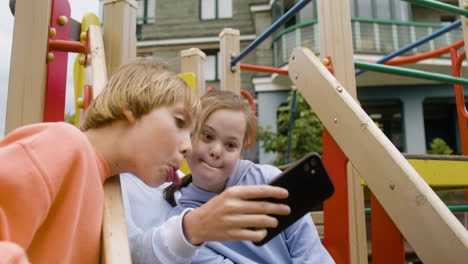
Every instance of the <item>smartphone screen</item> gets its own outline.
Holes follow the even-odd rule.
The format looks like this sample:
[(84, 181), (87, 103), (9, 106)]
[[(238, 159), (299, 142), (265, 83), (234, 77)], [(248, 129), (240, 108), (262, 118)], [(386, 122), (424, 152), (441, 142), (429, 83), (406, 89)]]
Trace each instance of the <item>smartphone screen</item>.
[(278, 186), (287, 189), (289, 193), (288, 198), (283, 200), (270, 198), (260, 200), (281, 203), (288, 205), (291, 210), (291, 214), (286, 216), (280, 215), (272, 215), (278, 219), (279, 225), (275, 228), (268, 228), (266, 237), (262, 241), (253, 243), (258, 246), (260, 246), (266, 243), (278, 234), (283, 231), (306, 214), (308, 214), (313, 208), (318, 206), (332, 195), (334, 191), (334, 186), (322, 162), (320, 155), (316, 153), (310, 153), (301, 159), (272, 180), (269, 184), (274, 186)]

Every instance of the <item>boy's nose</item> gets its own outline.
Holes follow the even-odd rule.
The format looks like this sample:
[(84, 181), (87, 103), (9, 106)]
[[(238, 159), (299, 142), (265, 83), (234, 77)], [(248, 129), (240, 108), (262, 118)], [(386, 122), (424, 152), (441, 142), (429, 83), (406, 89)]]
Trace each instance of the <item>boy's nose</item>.
[(188, 133), (187, 136), (184, 136), (181, 142), (180, 147), (180, 153), (186, 158), (189, 153), (191, 152), (192, 148), (191, 142), (190, 133)]

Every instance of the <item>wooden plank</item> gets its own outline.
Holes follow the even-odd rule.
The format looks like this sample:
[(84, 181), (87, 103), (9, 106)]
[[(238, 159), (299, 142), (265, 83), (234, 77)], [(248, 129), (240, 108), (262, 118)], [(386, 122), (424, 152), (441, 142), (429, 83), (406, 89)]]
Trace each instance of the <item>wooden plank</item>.
[(6, 113), (5, 134), (20, 126), (33, 123), (42, 122), (44, 115), (44, 106), (46, 83), (46, 65), (48, 34), (51, 10), (51, 4), (52, 0), (23, 0), (16, 2), (14, 27), (10, 67), (9, 84)]
[(113, 176), (104, 183), (104, 205), (102, 243), (102, 259), (101, 263), (110, 264), (126, 264), (131, 263), (131, 258), (128, 240), (123, 203), (120, 181), (120, 177), (116, 176)]
[[(334, 75), (353, 97), (356, 98), (356, 86), (353, 51), (350, 11), (348, 0), (336, 0), (332, 1), (322, 0), (317, 2), (318, 14), (318, 19), (320, 43), (320, 54), (321, 58), (331, 57)], [(367, 240), (365, 230), (365, 218), (361, 217), (362, 211), (361, 209), (364, 205), (363, 189), (360, 185), (360, 180), (357, 174), (349, 174), (353, 170), (348, 168), (347, 180), (348, 194), (348, 198), (347, 202), (348, 210), (349, 241), (348, 242), (350, 263), (362, 264), (367, 262)], [(336, 210), (336, 208), (330, 208), (330, 210)], [(334, 203), (329, 203), (331, 207)]]
[(349, 213), (350, 222), (349, 220), (350, 246), (351, 244), (350, 253), (350, 263), (367, 263), (368, 257), (367, 245), (366, 224), (364, 205), (364, 190), (360, 180), (360, 176), (352, 163), (348, 161), (347, 164), (348, 185)]
[(303, 48), (295, 48), (289, 62), (289, 74), (292, 80), (308, 102), (359, 173), (364, 179), (373, 193), (423, 262), (428, 264), (435, 263), (465, 263), (468, 258), (468, 232), (395, 147), (356, 102), (353, 98), (323, 65), (310, 50)]
[(356, 98), (356, 84), (354, 62), (350, 12), (348, 0), (336, 0), (332, 1), (324, 0), (317, 1), (318, 7), (318, 19), (320, 43), (320, 57), (323, 59), (330, 55), (332, 61), (335, 78), (345, 87), (350, 95), (354, 98)]
[[(107, 264), (121, 263), (124, 264), (131, 263), (131, 257), (126, 226), (124, 209), (119, 177), (113, 176), (104, 183), (104, 211), (103, 218), (101, 262)], [(100, 26), (95, 25), (90, 25), (88, 30), (89, 38), (89, 51), (91, 59), (90, 64), (90, 68), (93, 91), (93, 98), (97, 97), (104, 88), (107, 80), (106, 60), (104, 52), (104, 44)]]
[(206, 90), (205, 83), (205, 67), (206, 55), (200, 49), (196, 48), (192, 48), (190, 49), (181, 51), (181, 73), (189, 73), (191, 72), (195, 74), (196, 78), (196, 82), (195, 89), (197, 93), (200, 97), (204, 94)]
[(311, 216), (314, 222), (314, 224), (319, 225), (323, 224), (324, 223), (323, 212), (321, 211), (313, 211), (312, 213), (311, 211)]
[(229, 28), (225, 28), (219, 35), (220, 41), (220, 71), (221, 78), (220, 82), (221, 90), (228, 90), (240, 95), (240, 67), (238, 62), (233, 69), (231, 69), (230, 63), (231, 59), (239, 54), (240, 48), (240, 34), (239, 30)]
[(136, 57), (136, 10), (137, 4), (135, 0), (104, 0), (104, 19), (103, 23), (104, 27), (104, 44), (106, 51), (107, 72), (111, 75), (118, 67)]
[(97, 97), (101, 93), (105, 86), (107, 81), (106, 59), (105, 57), (104, 44), (101, 29), (101, 27), (96, 25), (90, 25), (88, 30), (89, 38), (88, 48), (91, 61), (90, 65), (91, 69), (92, 82), (93, 90), (93, 99)]

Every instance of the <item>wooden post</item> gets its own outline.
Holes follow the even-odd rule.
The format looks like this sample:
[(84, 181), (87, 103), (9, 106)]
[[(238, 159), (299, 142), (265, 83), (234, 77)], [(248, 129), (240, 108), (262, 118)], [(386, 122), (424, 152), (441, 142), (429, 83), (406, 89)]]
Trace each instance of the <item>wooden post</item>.
[[(343, 168), (340, 174), (335, 175), (336, 181), (340, 181), (340, 185), (347, 194), (343, 196), (343, 200), (331, 199), (325, 205), (325, 244), (331, 247), (337, 247), (332, 251), (341, 256), (334, 256), (341, 259), (346, 263), (367, 263), (367, 243), (364, 212), (362, 209), (364, 202), (359, 177), (354, 174), (349, 174), (353, 169)], [(329, 56), (331, 59), (335, 78), (340, 82), (355, 99), (357, 98), (352, 39), (351, 22), (349, 4), (349, 0), (336, 0), (332, 1), (324, 0), (318, 1), (318, 18), (320, 42), (320, 55), (323, 60)], [(329, 148), (337, 147), (339, 145), (333, 144), (328, 145), (324, 145), (324, 157), (328, 152), (337, 153), (342, 153), (339, 151), (329, 151)], [(348, 211), (338, 209), (347, 203)], [(337, 226), (344, 226), (347, 230), (342, 230), (338, 231)], [(347, 166), (345, 163), (338, 166)], [(337, 165), (330, 164), (329, 167)], [(338, 157), (331, 157), (332, 160)], [(325, 156), (324, 159), (329, 160)]]
[(110, 178), (104, 183), (104, 192), (105, 198), (103, 219), (101, 264), (127, 264), (131, 263), (131, 258), (125, 219), (125, 214), (122, 199), (122, 194), (120, 184), (120, 178), (118, 175)]
[(46, 83), (46, 74), (47, 44), (49, 36), (49, 26), (52, 0), (23, 0), (21, 1), (16, 1), (14, 29), (12, 47), (6, 117), (5, 130), (5, 135), (20, 126), (43, 121), (44, 113), (44, 106)]
[(232, 58), (239, 55), (240, 49), (240, 34), (239, 30), (229, 28), (225, 28), (219, 35), (220, 41), (220, 62), (221, 78), (220, 82), (221, 90), (228, 90), (240, 95), (240, 67), (238, 62), (233, 68), (230, 63)]
[(289, 64), (289, 75), (294, 83), (351, 162), (390, 217), (424, 263), (465, 263), (468, 258), (468, 232), (460, 222), (421, 177), (352, 97), (310, 50), (303, 48), (297, 48), (293, 51)]
[(107, 73), (110, 75), (119, 67), (136, 57), (136, 12), (137, 4), (135, 0), (104, 0), (104, 19), (103, 23), (104, 27), (104, 43), (106, 50)]
[(198, 96), (202, 96), (206, 92), (205, 81), (205, 68), (206, 55), (200, 49), (196, 48), (192, 48), (190, 49), (181, 51), (181, 73), (189, 73), (191, 72), (195, 74), (196, 83), (195, 88), (197, 92)]
[(107, 75), (105, 54), (102, 34), (101, 27), (96, 25), (90, 25), (88, 30), (89, 38), (88, 48), (91, 61), (90, 65), (91, 71), (93, 91), (93, 99), (97, 97), (101, 93), (104, 88), (107, 81)]
[[(122, 195), (119, 176), (114, 176), (104, 182), (104, 210), (103, 219), (102, 242), (102, 255), (101, 262), (107, 264), (121, 263), (126, 264), (131, 263), (131, 256), (126, 226)], [(90, 63), (93, 92), (93, 98), (97, 97), (104, 88), (107, 81), (106, 61), (104, 51), (104, 43), (100, 27), (96, 25), (90, 25), (88, 30), (89, 38), (89, 51), (91, 59)], [(120, 65), (111, 65), (116, 68)]]

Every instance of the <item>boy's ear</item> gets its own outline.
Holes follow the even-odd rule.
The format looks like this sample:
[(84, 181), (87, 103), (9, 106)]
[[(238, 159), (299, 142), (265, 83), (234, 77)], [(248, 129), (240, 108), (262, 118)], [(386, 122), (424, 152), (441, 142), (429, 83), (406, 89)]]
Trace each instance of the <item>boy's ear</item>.
[(132, 112), (126, 109), (124, 109), (123, 112), (123, 114), (127, 120), (130, 124), (134, 124), (136, 120)]

